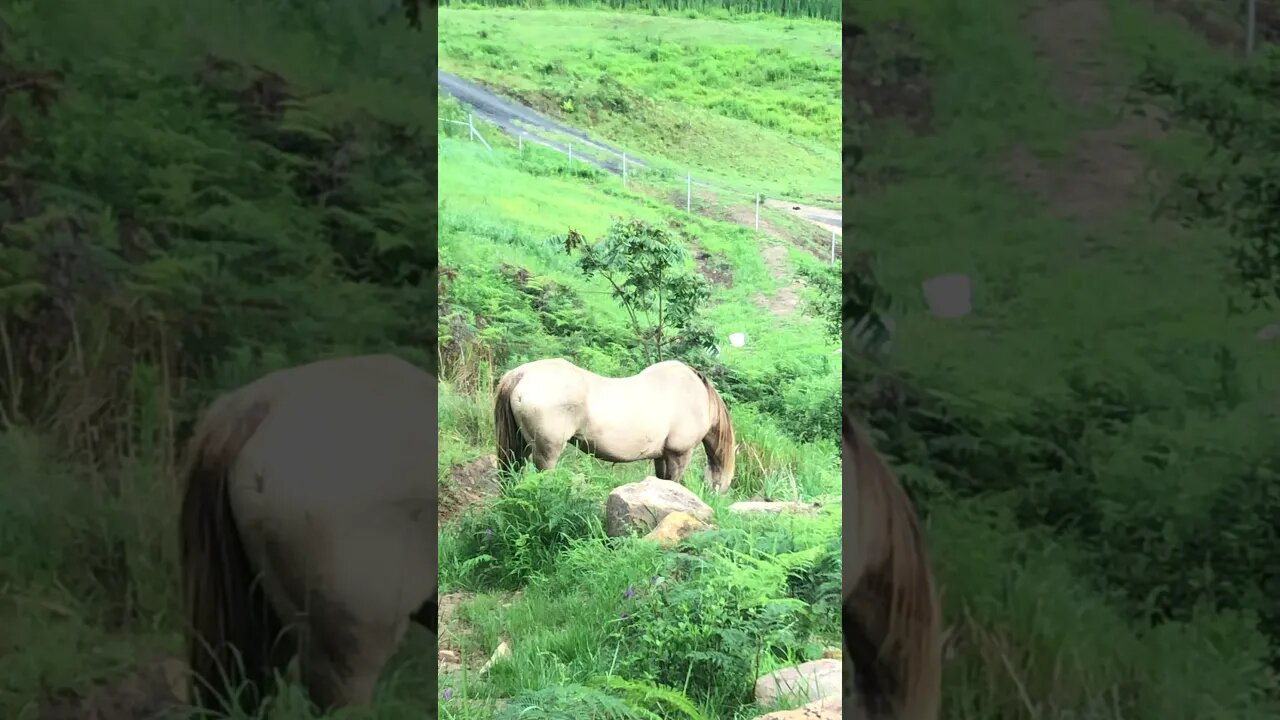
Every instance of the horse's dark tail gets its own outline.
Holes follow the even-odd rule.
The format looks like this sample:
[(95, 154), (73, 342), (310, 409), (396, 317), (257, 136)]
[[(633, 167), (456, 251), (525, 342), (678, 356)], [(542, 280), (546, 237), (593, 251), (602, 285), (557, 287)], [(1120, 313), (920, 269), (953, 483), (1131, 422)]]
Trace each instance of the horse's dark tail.
[(267, 603), (234, 522), (228, 489), (228, 473), (240, 450), (264, 420), (270, 407), (265, 401), (245, 407), (231, 396), (222, 398), (210, 409), (188, 446), (189, 459), (180, 518), (180, 562), (187, 623), (186, 634), (188, 663), (191, 674), (190, 700), (196, 708), (231, 716), (236, 708), (251, 715), (263, 704), (273, 679), (272, 648), (281, 632), (281, 622)]
[(530, 449), (520, 429), (511, 406), (511, 395), (524, 373), (518, 368), (506, 372), (500, 379), (496, 387), (494, 407), (494, 423), (499, 475), (501, 477), (508, 477), (519, 469), (530, 456)]

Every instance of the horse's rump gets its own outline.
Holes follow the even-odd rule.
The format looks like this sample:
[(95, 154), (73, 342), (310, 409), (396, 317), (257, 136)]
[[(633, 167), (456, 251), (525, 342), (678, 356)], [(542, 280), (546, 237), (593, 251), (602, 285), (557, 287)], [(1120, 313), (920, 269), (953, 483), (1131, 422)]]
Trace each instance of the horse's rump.
[[(368, 672), (384, 647), (397, 643), (399, 630), (435, 591), (436, 408), (433, 378), (393, 356), (364, 356), (319, 362), (273, 373), (220, 399), (207, 414), (193, 440), (182, 519), (183, 570), (191, 626), (189, 654), (197, 685), (212, 684), (208, 695), (232, 693), (241, 683), (264, 685), (295, 649), (295, 639), (310, 639), (302, 646), (304, 667), (316, 665), (320, 647), (335, 672), (312, 672), (307, 687), (316, 702), (358, 703), (366, 693), (362, 685), (342, 685), (341, 663), (364, 661)], [(388, 627), (387, 638), (369, 638), (368, 627)], [(262, 690), (247, 700), (244, 709), (251, 713)], [(201, 698), (206, 707), (223, 704)]]

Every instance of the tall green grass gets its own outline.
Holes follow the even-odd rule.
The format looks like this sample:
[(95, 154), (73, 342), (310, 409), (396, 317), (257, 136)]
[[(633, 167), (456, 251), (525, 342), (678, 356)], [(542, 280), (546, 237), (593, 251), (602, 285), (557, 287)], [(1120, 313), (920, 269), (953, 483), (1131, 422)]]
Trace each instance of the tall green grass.
[(441, 6), (475, 7), (570, 8), (649, 12), (655, 14), (677, 13), (695, 17), (706, 15), (714, 17), (731, 17), (736, 15), (769, 14), (787, 17), (815, 18), (838, 21), (841, 17), (841, 5), (833, 0), (443, 0)]
[[(1008, 168), (1014, 151), (1029, 152), (1050, 169), (1089, 147), (1080, 137), (1116, 122), (1120, 107), (1081, 108), (1055, 95), (1051, 72), (1024, 23), (1025, 2), (881, 2), (855, 11), (881, 53), (865, 71), (922, 61), (931, 97), (929, 128), (916, 133), (892, 115), (868, 124), (862, 188), (847, 209), (865, 246), (876, 255), (876, 275), (895, 299), (896, 332), (888, 367), (850, 364), (856, 404), (882, 433), (881, 444), (926, 516), (951, 636), (944, 682), (945, 718), (1262, 718), (1277, 714), (1275, 621), (1266, 597), (1273, 535), (1276, 453), (1265, 441), (1276, 426), (1266, 407), (1276, 393), (1275, 348), (1251, 339), (1266, 313), (1229, 314), (1220, 231), (1175, 229), (1152, 221), (1155, 197), (1139, 197), (1115, 219), (1064, 220), (1051, 194), (1037, 193)], [(1091, 68), (1113, 67), (1121, 85), (1153, 57), (1210, 73), (1225, 61), (1144, 6), (1107, 2), (1114, 24), (1098, 27), (1097, 46), (1078, 49)], [(1174, 127), (1168, 135), (1143, 138), (1132, 147), (1165, 178), (1199, 162), (1205, 144), (1192, 128)], [(920, 282), (943, 272), (966, 272), (974, 278), (974, 315), (959, 321), (938, 319), (926, 310)]]

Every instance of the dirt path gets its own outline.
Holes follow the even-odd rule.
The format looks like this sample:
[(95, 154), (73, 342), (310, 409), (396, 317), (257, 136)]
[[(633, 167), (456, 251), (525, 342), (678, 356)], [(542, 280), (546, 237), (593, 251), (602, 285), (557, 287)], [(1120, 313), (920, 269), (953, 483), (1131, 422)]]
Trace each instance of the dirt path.
[(765, 263), (773, 277), (777, 280), (789, 283), (782, 287), (771, 297), (759, 293), (755, 299), (760, 305), (771, 313), (778, 316), (787, 316), (793, 314), (799, 305), (801, 284), (792, 277), (788, 267), (788, 252), (786, 247), (779, 245), (772, 245), (765, 248), (763, 255)]
[(164, 658), (153, 662), (143, 664), (133, 671), (109, 681), (97, 683), (79, 692), (69, 689), (58, 690), (38, 704), (35, 716), (36, 720), (176, 720), (189, 717), (190, 713), (185, 711), (186, 693), (186, 666), (180, 659)]
[(1137, 113), (1123, 104), (1128, 79), (1105, 48), (1111, 20), (1105, 0), (1041, 0), (1025, 18), (1025, 28), (1048, 66), (1054, 90), (1067, 109), (1100, 111), (1116, 116), (1110, 123), (1078, 134), (1067, 157), (1062, 162), (1046, 163), (1024, 149), (1016, 150), (1007, 162), (1007, 171), (1018, 185), (1043, 197), (1055, 212), (1070, 219), (1090, 222), (1113, 217), (1140, 199), (1146, 172), (1145, 160), (1138, 151), (1136, 142), (1161, 131), (1161, 121), (1148, 113)]
[(479, 504), (500, 493), (500, 488), (497, 477), (497, 459), (495, 455), (486, 455), (469, 462), (451, 466), (447, 481), (441, 483), (441, 493), (438, 504), (438, 523), (443, 524), (453, 519), (468, 507)]

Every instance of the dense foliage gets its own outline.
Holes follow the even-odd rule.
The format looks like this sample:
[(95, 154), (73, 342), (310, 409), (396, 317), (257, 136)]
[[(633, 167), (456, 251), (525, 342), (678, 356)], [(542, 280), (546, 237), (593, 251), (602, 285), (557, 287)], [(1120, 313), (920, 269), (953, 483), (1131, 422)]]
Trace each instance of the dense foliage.
[[(897, 3), (863, 13), (867, 73), (905, 56), (923, 57), (937, 102), (928, 128), (886, 111), (868, 125), (858, 176), (867, 195), (855, 203), (861, 237), (878, 260), (874, 270), (846, 278), (846, 303), (869, 318), (887, 288), (897, 329), (894, 349), (883, 363), (858, 354), (845, 364), (845, 396), (869, 422), (928, 520), (953, 634), (945, 684), (947, 718), (1022, 718), (1050, 714), (1114, 718), (1270, 717), (1276, 712), (1274, 674), (1280, 639), (1274, 604), (1280, 464), (1271, 405), (1273, 352), (1249, 336), (1266, 315), (1229, 300), (1274, 289), (1270, 183), (1275, 108), (1273, 59), (1239, 70), (1138, 9), (1113, 9), (1122, 44), (1111, 61), (1151, 66), (1144, 88), (1173, 95), (1172, 132), (1140, 146), (1181, 188), (1166, 204), (1227, 221), (1218, 229), (1171, 237), (1139, 204), (1119, 219), (1072, 223), (1053, 213), (1053, 197), (1036, 205), (1016, 175), (1003, 174), (1011, 150), (1031, 144), (1078, 153), (1071, 134), (1094, 132), (1093, 117), (1072, 118), (1043, 87), (1044, 59), (1031, 57), (1016, 2), (964, 9), (944, 3)], [(978, 284), (974, 317), (952, 323), (928, 317), (917, 298), (919, 283), (933, 272), (970, 271)], [(892, 108), (919, 92), (913, 74), (901, 73), (879, 86), (881, 108)], [(1068, 244), (1085, 237), (1096, 254)], [(1205, 161), (1205, 151), (1216, 145), (1226, 151)]]
[(1141, 77), (1139, 89), (1171, 106), (1173, 116), (1201, 128), (1212, 145), (1205, 164), (1178, 177), (1177, 190), (1169, 200), (1170, 208), (1191, 222), (1220, 222), (1235, 240), (1228, 255), (1244, 299), (1272, 306), (1280, 300), (1280, 193), (1275, 182), (1280, 148), (1280, 49), (1268, 45), (1253, 63), (1234, 68), (1198, 68), (1191, 70), (1165, 64), (1150, 63)]
[[(385, 23), (380, 10), (324, 4), (212, 3), (96, 3), (64, 0), (4, 6), (0, 54), (0, 393), (0, 636), (24, 649), (16, 666), (4, 663), (0, 715), (17, 717), (45, 697), (44, 687), (84, 686), (106, 674), (133, 672), (146, 655), (174, 651), (179, 632), (174, 525), (181, 449), (197, 416), (217, 394), (278, 368), (334, 355), (392, 351), (428, 369), (435, 366), (436, 265), (434, 187), (435, 137), (432, 77), (420, 61), (431, 49), (398, 16)], [(377, 36), (382, 55), (352, 61), (353, 48)], [(366, 81), (372, 75), (418, 90), (390, 92)]]

